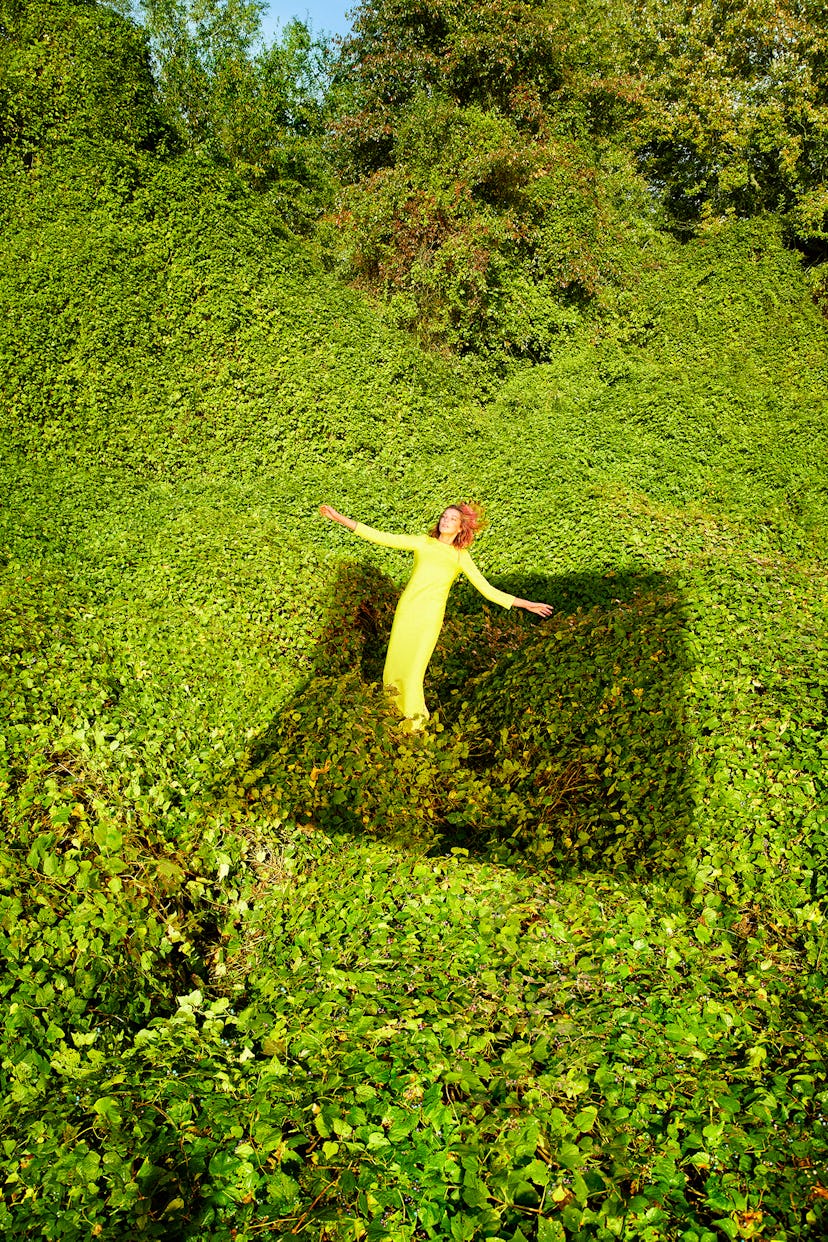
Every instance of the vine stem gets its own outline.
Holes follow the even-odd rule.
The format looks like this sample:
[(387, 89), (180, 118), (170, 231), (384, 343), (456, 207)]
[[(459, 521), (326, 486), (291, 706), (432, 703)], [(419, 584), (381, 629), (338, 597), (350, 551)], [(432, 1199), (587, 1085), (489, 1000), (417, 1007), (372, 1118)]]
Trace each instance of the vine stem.
[(291, 1235), (295, 1236), (307, 1218), (311, 1213), (315, 1207), (333, 1185), (340, 1179), (337, 1177), (327, 1184), (298, 1220), (295, 1227), (291, 1231)]

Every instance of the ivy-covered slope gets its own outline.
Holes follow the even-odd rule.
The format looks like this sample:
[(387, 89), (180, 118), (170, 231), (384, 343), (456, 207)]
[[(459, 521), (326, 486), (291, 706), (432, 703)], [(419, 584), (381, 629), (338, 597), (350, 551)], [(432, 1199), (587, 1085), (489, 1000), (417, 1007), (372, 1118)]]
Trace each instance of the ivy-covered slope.
[[(166, 161), (133, 155), (113, 165), (62, 158), (4, 170), (0, 288), (2, 383), (3, 722), (2, 987), (5, 1008), (2, 1225), (9, 1237), (362, 1238), (818, 1238), (824, 1230), (824, 1030), (825, 702), (825, 330), (771, 221), (679, 246), (653, 229), (624, 310), (572, 321), (552, 362), (501, 379), (420, 351), (367, 301), (335, 281), (311, 246), (289, 237), (268, 202), (196, 156)], [(475, 555), (489, 578), (557, 606), (548, 626), (493, 611), (460, 585), (426, 687), (435, 717), (424, 739), (400, 733), (374, 686), (404, 561), (321, 523), (321, 499), (376, 525), (422, 530), (449, 500), (484, 499), (492, 522)]]

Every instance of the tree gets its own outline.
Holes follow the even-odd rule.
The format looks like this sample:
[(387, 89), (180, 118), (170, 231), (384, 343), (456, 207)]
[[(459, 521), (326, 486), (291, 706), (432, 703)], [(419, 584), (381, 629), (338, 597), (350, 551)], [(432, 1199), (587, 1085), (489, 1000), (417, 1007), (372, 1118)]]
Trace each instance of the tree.
[(639, 5), (642, 108), (636, 129), (643, 168), (678, 223), (692, 226), (707, 217), (746, 216), (772, 210), (786, 217), (792, 235), (801, 241), (828, 237), (828, 5), (822, 0), (677, 0), (656, 4), (647, 1)]
[(319, 192), (326, 176), (317, 138), (323, 126), (330, 49), (300, 22), (289, 22), (280, 41), (265, 47), (261, 38), (262, 0), (142, 0), (163, 110), (182, 145), (200, 148), (230, 164), (258, 189), (291, 182), (298, 189), (312, 185)]
[(571, 318), (571, 304), (590, 299), (606, 277), (599, 207), (600, 147), (618, 128), (637, 85), (619, 48), (629, 49), (630, 40), (616, 37), (626, 11), (620, 0), (480, 0), (368, 0), (356, 11), (353, 36), (345, 41), (337, 75), (339, 109), (335, 126), (336, 159), (344, 184), (337, 221), (350, 272), (384, 293), (400, 321), (430, 342), (466, 350), (484, 345), (501, 353), (549, 357), (557, 333)]
[(221, 114), (231, 107), (249, 71), (252, 50), (261, 37), (261, 16), (265, 6), (261, 0), (172, 0), (141, 0), (145, 27), (150, 39), (156, 76), (165, 111), (183, 141), (197, 144), (207, 142), (215, 136)]
[(618, 37), (629, 15), (623, 0), (479, 0), (473, 5), (464, 0), (366, 0), (355, 11), (353, 33), (344, 43), (339, 75), (352, 85), (338, 131), (356, 171), (369, 171), (389, 161), (396, 120), (420, 93), (450, 97), (459, 107), (474, 106), (507, 114), (520, 128), (538, 134), (556, 120), (572, 123), (583, 112), (582, 101), (619, 93), (619, 80), (628, 69), (629, 38)]

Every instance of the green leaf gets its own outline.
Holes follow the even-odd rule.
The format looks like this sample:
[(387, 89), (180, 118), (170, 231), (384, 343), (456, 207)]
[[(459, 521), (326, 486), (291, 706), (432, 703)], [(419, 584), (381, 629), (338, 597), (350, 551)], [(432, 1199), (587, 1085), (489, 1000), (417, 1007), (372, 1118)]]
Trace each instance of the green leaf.
[(573, 1120), (574, 1127), (583, 1132), (591, 1131), (594, 1126), (597, 1119), (598, 1111), (594, 1106), (587, 1106), (576, 1114)]

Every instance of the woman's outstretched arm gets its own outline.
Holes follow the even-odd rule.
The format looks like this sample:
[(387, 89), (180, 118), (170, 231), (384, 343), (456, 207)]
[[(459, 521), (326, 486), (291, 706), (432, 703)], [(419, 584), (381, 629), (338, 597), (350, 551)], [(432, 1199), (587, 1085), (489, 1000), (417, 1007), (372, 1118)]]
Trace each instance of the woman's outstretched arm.
[(546, 619), (553, 614), (555, 608), (547, 603), (529, 601), (519, 598), (515, 598), (512, 606), (522, 608)]
[(411, 551), (418, 547), (421, 541), (422, 537), (378, 531), (341, 514), (329, 505), (322, 504), (319, 511), (324, 517), (343, 525), (360, 537), (379, 545), (399, 549)]
[(463, 551), (460, 558), (461, 567), (469, 580), (484, 597), (507, 608), (512, 607), (522, 608), (542, 617), (549, 617), (555, 611), (551, 605), (544, 603), (525, 600), (500, 591), (487, 581), (477, 567), (468, 552)]
[(359, 524), (353, 519), (341, 514), (331, 506), (327, 504), (321, 504), (319, 510), (322, 516), (344, 526), (353, 532)]

